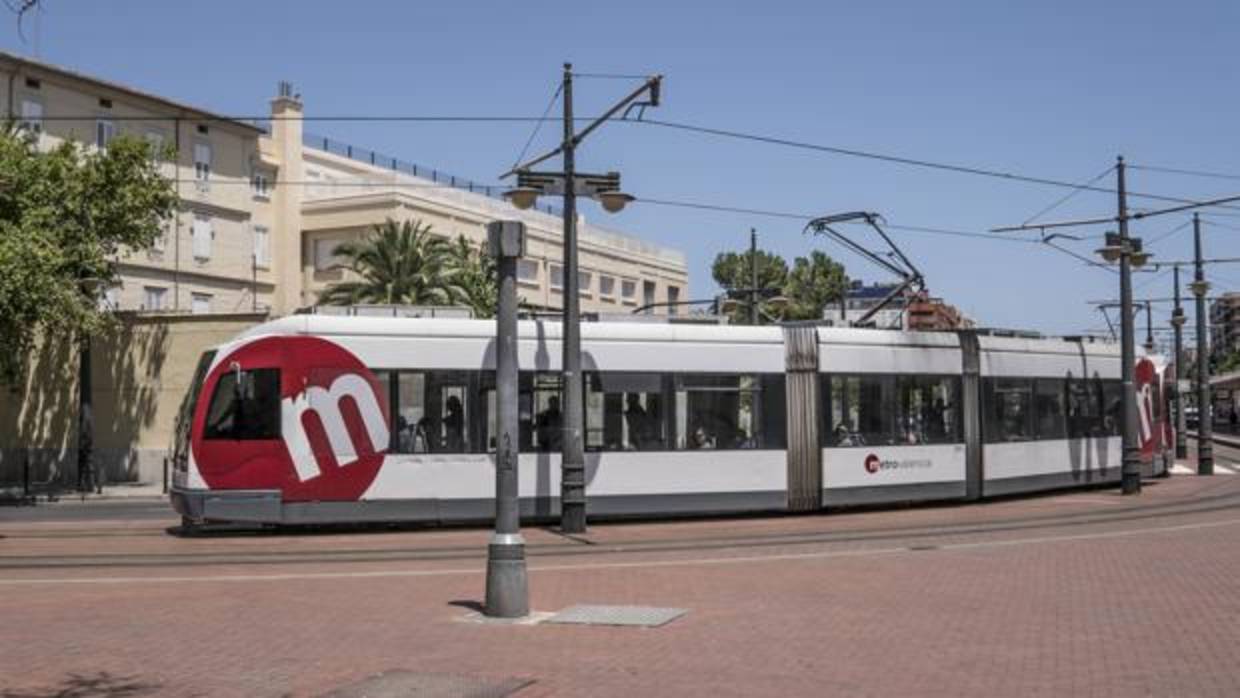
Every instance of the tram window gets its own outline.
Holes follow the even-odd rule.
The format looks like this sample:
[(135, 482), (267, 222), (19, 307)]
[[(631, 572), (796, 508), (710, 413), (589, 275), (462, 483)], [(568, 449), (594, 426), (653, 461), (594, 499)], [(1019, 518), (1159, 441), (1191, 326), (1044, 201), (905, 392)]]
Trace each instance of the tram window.
[(587, 449), (608, 451), (629, 450), (655, 451), (666, 449), (666, 412), (663, 391), (663, 376), (655, 373), (593, 373), (586, 376), (586, 445)]
[(1045, 440), (1064, 439), (1067, 435), (1067, 424), (1064, 407), (1065, 395), (1065, 385), (1063, 380), (1057, 379), (1040, 379), (1035, 380), (1035, 393), (1034, 398), (1037, 427), (1037, 438)]
[(1029, 379), (999, 378), (991, 378), (989, 383), (987, 415), (988, 415), (987, 427), (988, 441), (997, 443), (1027, 441), (1035, 439), (1034, 420), (1033, 382)]
[(1087, 438), (1097, 434), (1102, 425), (1100, 383), (1095, 380), (1069, 377), (1066, 383), (1068, 437), (1074, 439)]
[(861, 375), (851, 376), (831, 375), (824, 378), (823, 387), (827, 405), (826, 445), (840, 447), (879, 445), (955, 443), (960, 441), (959, 378), (954, 376), (888, 375)]
[(280, 405), (280, 370), (272, 368), (224, 372), (217, 381), (208, 410), (203, 438), (225, 440), (262, 440), (279, 438), (281, 414)]
[(403, 371), (398, 373), (393, 409), (396, 429), (395, 453), (469, 453), (478, 450), (471, 440), (471, 412), (478, 378), (476, 372), (458, 371), (413, 372)]
[[(828, 441), (831, 445), (845, 447), (899, 443), (896, 413), (896, 383), (894, 375), (834, 376), (829, 376), (830, 416), (830, 436)], [(884, 404), (891, 406), (884, 410)]]
[(764, 400), (763, 382), (757, 375), (727, 375), (683, 374), (675, 376), (675, 403), (674, 422), (677, 448), (682, 449), (729, 449), (783, 448), (782, 427), (765, 434), (763, 427), (770, 424), (763, 416), (764, 407), (774, 409), (776, 400)]
[(1103, 407), (1103, 435), (1118, 436), (1122, 435), (1123, 411), (1123, 389), (1122, 382), (1115, 380), (1101, 380)]
[(900, 397), (899, 406), (899, 425), (902, 430), (902, 443), (919, 444), (951, 443), (959, 441), (959, 420), (957, 416), (959, 378), (953, 377), (897, 375), (897, 385)]
[(520, 446), (522, 451), (557, 452), (561, 450), (563, 421), (560, 375), (552, 373), (520, 373), (519, 413)]

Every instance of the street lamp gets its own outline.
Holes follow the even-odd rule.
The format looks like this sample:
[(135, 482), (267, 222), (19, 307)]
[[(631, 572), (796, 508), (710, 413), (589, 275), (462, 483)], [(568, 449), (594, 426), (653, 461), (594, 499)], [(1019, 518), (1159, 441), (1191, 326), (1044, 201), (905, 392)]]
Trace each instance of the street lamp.
[(1194, 213), (1193, 221), (1194, 233), (1194, 281), (1189, 285), (1195, 299), (1197, 338), (1197, 383), (1196, 387), (1198, 414), (1198, 448), (1197, 469), (1198, 475), (1212, 475), (1214, 471), (1212, 399), (1210, 393), (1208, 370), (1209, 353), (1206, 308), (1206, 297), (1211, 285), (1205, 280), (1201, 233), (1199, 215)]
[[(1121, 320), (1121, 366), (1123, 398), (1121, 488), (1123, 494), (1137, 494), (1141, 491), (1139, 446), (1137, 442), (1137, 421), (1134, 377), (1135, 359), (1133, 305), (1131, 282), (1131, 269), (1147, 264), (1150, 254), (1144, 251), (1140, 239), (1129, 237), (1127, 233), (1127, 214), (1120, 216), (1120, 232), (1106, 232), (1104, 246), (1095, 251), (1107, 263), (1119, 263)], [(1123, 202), (1122, 159), (1120, 165), (1120, 195)]]
[[(634, 107), (659, 106), (662, 76), (652, 76), (579, 132), (575, 128), (573, 113), (573, 79), (572, 64), (564, 63), (562, 80), (563, 106), (563, 139), (560, 145), (547, 153), (515, 166), (502, 177), (517, 175), (516, 187), (504, 194), (517, 208), (531, 208), (539, 195), (558, 195), (563, 197), (563, 274), (562, 357), (563, 423), (561, 474), (561, 531), (568, 533), (583, 533), (586, 529), (585, 462), (584, 451), (584, 383), (581, 371), (581, 354), (576, 199), (579, 195), (597, 199), (605, 210), (613, 213), (621, 210), (634, 198), (620, 191), (620, 174), (615, 172), (599, 175), (577, 173), (575, 162), (576, 149), (586, 136), (613, 117)], [(557, 155), (562, 155), (562, 172), (536, 172), (532, 167)]]

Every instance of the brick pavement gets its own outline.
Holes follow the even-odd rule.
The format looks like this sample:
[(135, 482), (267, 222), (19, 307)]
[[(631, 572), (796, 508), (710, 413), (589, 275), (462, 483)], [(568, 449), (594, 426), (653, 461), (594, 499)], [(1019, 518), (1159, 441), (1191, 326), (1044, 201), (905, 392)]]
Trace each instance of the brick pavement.
[[(483, 594), (480, 558), (345, 562), (306, 559), (286, 564), (220, 564), (0, 569), (0, 696), (103, 695), (314, 695), (390, 670), (534, 681), (517, 696), (610, 695), (1123, 695), (1228, 696), (1240, 693), (1234, 649), (1240, 639), (1240, 508), (1240, 477), (1182, 477), (1153, 483), (1138, 500), (1100, 491), (1002, 501), (978, 506), (917, 508), (838, 515), (594, 526), (590, 538), (601, 548), (621, 543), (639, 548), (635, 553), (562, 554), (563, 538), (531, 530), (532, 608), (553, 611), (579, 602), (689, 607), (689, 615), (658, 629), (560, 626), (484, 626), (459, 620)], [(8, 522), (0, 530), (0, 565), (26, 555), (44, 557), (141, 552), (152, 556), (251, 553), (293, 549), (328, 558), (342, 550), (419, 551), (481, 546), (486, 532), (460, 529), (380, 534), (287, 535), (186, 540), (164, 536), (158, 523), (61, 524)], [(1056, 527), (1046, 518), (1096, 513), (1104, 517)], [(714, 539), (762, 541), (767, 544), (709, 547)], [(87, 583), (19, 583), (19, 579), (72, 579)], [(671, 551), (639, 549), (651, 543), (684, 544)], [(118, 575), (142, 580), (117, 584), (93, 582)]]

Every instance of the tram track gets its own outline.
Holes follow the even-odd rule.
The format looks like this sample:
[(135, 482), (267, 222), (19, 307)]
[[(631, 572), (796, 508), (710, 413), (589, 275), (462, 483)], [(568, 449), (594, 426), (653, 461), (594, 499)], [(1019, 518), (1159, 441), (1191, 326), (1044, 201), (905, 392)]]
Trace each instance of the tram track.
[[(600, 556), (694, 552), (732, 549), (741, 550), (816, 545), (909, 543), (910, 548), (928, 548), (923, 542), (937, 538), (975, 537), (1013, 532), (1168, 519), (1236, 509), (1240, 504), (1240, 490), (1204, 495), (1189, 499), (1121, 509), (1018, 517), (993, 521), (827, 531), (809, 531), (690, 537), (656, 540), (627, 539), (603, 542), (567, 540), (561, 543), (533, 543), (526, 546), (529, 558)], [(94, 553), (53, 556), (41, 555), (0, 555), (0, 570), (22, 570), (239, 566), (269, 566), (304, 564), (342, 564), (482, 560), (486, 555), (482, 545), (461, 545), (295, 551), (288, 550), (131, 553)]]

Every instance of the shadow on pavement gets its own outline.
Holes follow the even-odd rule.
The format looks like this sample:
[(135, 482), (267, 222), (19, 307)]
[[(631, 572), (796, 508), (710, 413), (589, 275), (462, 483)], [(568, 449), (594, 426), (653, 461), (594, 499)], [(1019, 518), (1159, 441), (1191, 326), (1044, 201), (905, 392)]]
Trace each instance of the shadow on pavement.
[(115, 676), (105, 671), (90, 675), (71, 673), (58, 685), (32, 689), (6, 689), (0, 694), (0, 698), (85, 698), (89, 697), (118, 698), (153, 695), (161, 689), (161, 683), (144, 682), (136, 677)]

